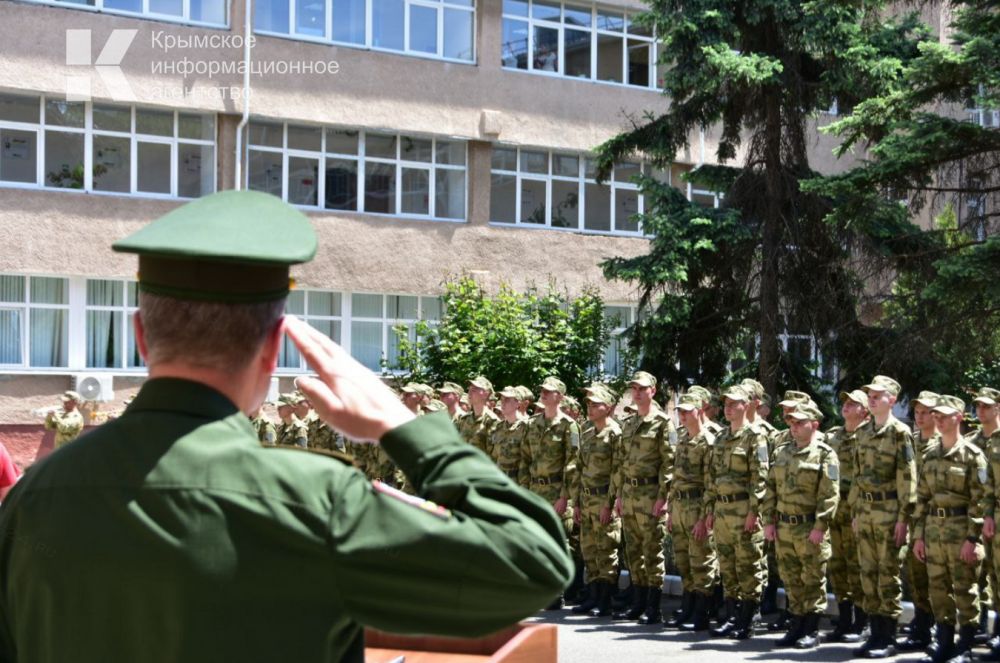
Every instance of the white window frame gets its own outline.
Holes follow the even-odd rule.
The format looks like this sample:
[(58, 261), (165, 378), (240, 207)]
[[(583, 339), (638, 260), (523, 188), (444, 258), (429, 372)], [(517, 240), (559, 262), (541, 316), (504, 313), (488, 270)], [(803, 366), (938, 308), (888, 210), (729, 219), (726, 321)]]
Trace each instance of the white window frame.
[(627, 310), (627, 315), (624, 319), (620, 319), (618, 326), (612, 329), (608, 344), (603, 351), (601, 356), (599, 370), (601, 374), (607, 377), (612, 377), (617, 376), (619, 372), (609, 372), (606, 360), (608, 354), (611, 350), (613, 343), (619, 342), (621, 335), (636, 322), (637, 316), (637, 305), (628, 303), (605, 303), (604, 308), (604, 315), (606, 319), (609, 318), (607, 309), (612, 308), (621, 308)]
[(79, 4), (68, 0), (24, 0), (31, 3), (78, 10), (127, 16), (208, 28), (228, 29), (231, 14), (230, 0), (225, 0), (224, 10), (225, 14), (224, 22), (218, 23), (190, 20), (190, 0), (182, 0), (182, 16), (157, 13), (149, 11), (149, 0), (142, 0), (142, 10), (138, 12), (104, 7), (104, 0), (93, 0), (94, 5)]
[[(363, 43), (333, 40), (333, 0), (322, 0), (325, 4), (325, 27), (323, 37), (296, 33), (296, 0), (270, 0), (274, 2), (289, 2), (289, 33), (253, 28), (254, 33), (265, 36), (303, 41), (423, 58), (468, 65), (475, 65), (477, 61), (477, 46), (476, 29), (477, 9), (475, 3), (471, 7), (455, 3), (450, 0), (402, 0), (404, 5), (403, 22), (403, 50), (374, 46), (373, 28), (373, 0), (365, 0), (365, 39)], [(471, 39), (472, 53), (469, 59), (456, 58), (444, 56), (444, 15), (446, 9), (466, 11), (472, 15), (471, 23), (472, 29)], [(437, 52), (433, 54), (422, 51), (410, 50), (410, 9), (413, 5), (437, 9)]]
[[(10, 273), (4, 272), (2, 276), (24, 278), (24, 300), (20, 302), (0, 302), (0, 310), (15, 311), (20, 315), (20, 341), (21, 363), (0, 363), (0, 369), (6, 372), (10, 370), (37, 372), (39, 373), (66, 372), (73, 363), (73, 326), (74, 318), (72, 308), (74, 300), (73, 284), (68, 277), (54, 274), (29, 274), (14, 272)], [(39, 367), (30, 365), (30, 341), (31, 315), (34, 310), (60, 310), (67, 311), (67, 366)], [(66, 280), (67, 304), (34, 303), (31, 299), (31, 282), (32, 278), (49, 278)]]
[[(566, 5), (576, 11), (581, 10), (581, 6), (572, 2), (560, 2), (560, 20), (538, 19), (533, 16), (534, 0), (525, 0), (528, 4), (528, 15), (509, 14), (502, 10), (501, 21), (501, 35), (506, 21), (518, 21), (527, 25), (528, 35), (527, 39), (528, 67), (524, 69), (503, 64), (503, 52), (500, 53), (501, 66), (505, 71), (510, 71), (578, 80), (635, 89), (659, 91), (657, 63), (657, 42), (655, 36), (633, 33), (630, 28), (639, 12), (621, 7), (613, 7), (596, 4), (591, 4), (591, 20), (589, 26), (567, 25), (565, 21)], [(565, 34), (567, 29), (590, 33), (590, 75), (586, 77), (566, 75), (565, 70)], [(599, 79), (597, 75), (598, 38), (603, 35), (622, 38), (622, 82)], [(558, 30), (557, 48), (558, 60), (556, 71), (547, 71), (535, 68), (534, 60), (536, 27)], [(629, 39), (648, 43), (650, 51), (648, 85), (635, 85), (628, 82)], [(598, 27), (597, 17), (599, 12), (608, 12), (623, 15), (623, 29), (619, 32)], [(505, 48), (501, 37), (501, 49)]]
[(86, 289), (84, 290), (83, 313), (84, 348), (89, 340), (86, 319), (86, 314), (91, 311), (121, 312), (120, 330), (120, 348), (121, 366), (94, 367), (86, 365), (86, 353), (84, 349), (84, 365), (87, 371), (126, 371), (130, 370), (139, 371), (145, 370), (145, 364), (141, 357), (139, 366), (128, 366), (129, 354), (129, 337), (134, 338), (134, 329), (132, 325), (132, 318), (138, 310), (138, 304), (132, 305), (129, 300), (129, 286), (136, 288), (136, 297), (138, 297), (138, 283), (132, 280), (91, 278), (84, 278), (84, 287), (90, 281), (109, 281), (118, 284), (122, 290), (122, 305), (118, 306), (108, 305), (92, 305), (86, 302)]
[[(130, 114), (130, 131), (93, 130), (93, 101), (81, 102), (84, 107), (84, 127), (69, 127), (47, 124), (45, 117), (46, 102), (69, 103), (57, 98), (48, 98), (44, 95), (8, 93), (13, 96), (37, 97), (39, 108), (38, 122), (34, 123), (18, 122), (0, 119), (0, 129), (34, 132), (36, 136), (36, 179), (34, 183), (0, 180), (0, 188), (17, 188), (42, 189), (49, 191), (176, 200), (191, 200), (178, 195), (178, 152), (180, 145), (194, 145), (212, 147), (212, 162), (201, 167), (210, 167), (212, 188), (205, 196), (216, 190), (218, 147), (215, 140), (185, 138), (179, 137), (179, 115), (198, 115), (211, 118), (215, 130), (217, 119), (207, 114), (171, 109), (139, 107), (132, 105), (97, 102), (98, 106), (114, 107), (123, 110), (128, 109)], [(84, 135), (84, 179), (82, 188), (78, 189), (51, 186), (46, 183), (45, 161), (47, 132), (56, 132)], [(94, 141), (95, 135), (130, 139), (130, 188), (128, 192), (95, 190), (93, 185)], [(170, 169), (170, 194), (138, 191), (138, 142), (168, 144), (171, 150)], [(136, 111), (146, 110), (172, 113), (173, 132), (171, 136), (165, 136), (137, 133), (136, 128)]]

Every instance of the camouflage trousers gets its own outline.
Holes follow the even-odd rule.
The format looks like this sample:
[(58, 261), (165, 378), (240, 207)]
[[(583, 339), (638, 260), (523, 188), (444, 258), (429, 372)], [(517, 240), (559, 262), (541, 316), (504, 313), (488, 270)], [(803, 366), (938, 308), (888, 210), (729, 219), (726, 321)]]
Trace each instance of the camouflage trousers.
[(800, 616), (823, 612), (827, 604), (826, 581), (827, 563), (833, 555), (829, 533), (818, 546), (809, 541), (809, 535), (813, 527), (813, 523), (789, 524), (778, 522), (776, 548), (780, 574), (784, 584), (788, 609), (790, 613)]
[(861, 575), (856, 537), (852, 527), (849, 509), (839, 509), (830, 525), (831, 557), (828, 564), (830, 584), (838, 601), (851, 601), (860, 606), (864, 595), (861, 583)]
[(744, 526), (750, 501), (739, 501), (728, 504), (716, 501), (714, 531), (717, 556), (725, 594), (727, 598), (760, 601), (766, 574), (765, 561), (763, 549), (764, 537), (760, 523), (752, 534), (745, 531)]
[(605, 580), (616, 583), (619, 563), (618, 556), (618, 549), (621, 539), (621, 520), (614, 516), (608, 525), (601, 525), (600, 514), (602, 507), (607, 505), (607, 496), (582, 497), (580, 531), (580, 548), (587, 574), (588, 581)]
[(671, 522), (671, 531), (674, 560), (681, 577), (684, 591), (689, 592), (697, 591), (706, 594), (711, 594), (717, 578), (717, 563), (714, 545), (714, 537), (710, 534), (707, 539), (699, 541), (694, 538), (692, 531), (702, 510), (701, 500), (683, 500), (677, 499), (670, 504)]
[(622, 500), (622, 522), (624, 535), (627, 541), (629, 569), (633, 584), (638, 587), (662, 587), (665, 571), (664, 549), (665, 523), (663, 517), (653, 517), (652, 510), (658, 488), (655, 485), (651, 487), (627, 487)]
[(935, 619), (938, 623), (954, 625), (957, 611), (959, 626), (978, 623), (980, 608), (978, 582), (982, 560), (985, 554), (981, 544), (977, 545), (978, 562), (973, 566), (961, 561), (960, 550), (967, 536), (968, 520), (966, 516), (943, 518), (929, 515), (926, 521), (924, 538), (925, 542), (930, 601)]
[(866, 504), (857, 518), (858, 555), (861, 572), (861, 582), (864, 594), (863, 608), (868, 614), (898, 618), (902, 610), (901, 601), (902, 595), (899, 554), (901, 548), (895, 544), (894, 531), (897, 518), (897, 502), (893, 500)]
[(998, 581), (994, 564), (994, 551), (992, 545), (989, 543), (984, 546), (985, 554), (980, 575), (978, 584), (980, 593), (980, 604), (981, 608), (993, 605), (996, 599)]
[(909, 588), (910, 599), (916, 609), (920, 609), (928, 613), (932, 612), (929, 593), (929, 582), (927, 565), (916, 559), (912, 552), (912, 543), (903, 549), (903, 569), (905, 570)]
[[(573, 507), (573, 500), (569, 500), (568, 505), (565, 512), (559, 517), (563, 524), (567, 539), (574, 557), (579, 557), (580, 553), (578, 530), (574, 528)], [(560, 498), (561, 488), (559, 484), (537, 484), (533, 482), (530, 485), (530, 490), (541, 497), (552, 505)]]

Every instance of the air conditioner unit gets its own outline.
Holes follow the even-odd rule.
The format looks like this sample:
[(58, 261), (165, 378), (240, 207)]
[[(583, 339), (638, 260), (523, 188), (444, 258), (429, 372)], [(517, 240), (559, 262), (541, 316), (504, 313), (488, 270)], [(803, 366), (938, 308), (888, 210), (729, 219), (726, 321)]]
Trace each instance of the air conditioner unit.
[(113, 385), (113, 376), (109, 374), (93, 373), (74, 374), (73, 379), (74, 390), (79, 393), (84, 400), (104, 402), (110, 401), (114, 399)]

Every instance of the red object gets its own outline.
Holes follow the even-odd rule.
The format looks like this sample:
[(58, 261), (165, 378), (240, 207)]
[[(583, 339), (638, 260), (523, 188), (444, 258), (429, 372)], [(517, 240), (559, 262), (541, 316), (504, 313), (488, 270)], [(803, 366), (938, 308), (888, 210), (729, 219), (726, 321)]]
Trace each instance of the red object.
[(0, 489), (7, 488), (13, 485), (17, 481), (21, 474), (21, 472), (15, 464), (11, 456), (4, 445), (0, 443)]

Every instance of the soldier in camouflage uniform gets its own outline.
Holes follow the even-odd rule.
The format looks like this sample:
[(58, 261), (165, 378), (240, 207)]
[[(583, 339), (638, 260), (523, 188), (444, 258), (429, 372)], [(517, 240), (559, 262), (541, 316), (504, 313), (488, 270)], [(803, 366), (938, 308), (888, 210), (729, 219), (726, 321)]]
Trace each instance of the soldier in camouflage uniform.
[(263, 412), (263, 403), (250, 418), (251, 425), (253, 426), (257, 434), (258, 439), (262, 446), (274, 447), (277, 443), (277, 433), (274, 425)]
[(693, 385), (688, 388), (687, 393), (694, 394), (702, 398), (704, 405), (701, 412), (701, 416), (702, 426), (713, 435), (717, 437), (722, 432), (725, 427), (721, 425), (708, 415), (713, 408), (718, 411), (715, 394), (706, 388), (697, 385)]
[(313, 410), (310, 402), (305, 396), (300, 394), (301, 401), (296, 407), (296, 416), (307, 425), (307, 437), (308, 448), (330, 451), (343, 450), (343, 443), (338, 433), (319, 417), (317, 413)]
[(629, 549), (629, 570), (635, 590), (633, 603), (628, 611), (616, 614), (616, 618), (637, 619), (642, 624), (659, 623), (662, 619), (660, 606), (665, 569), (664, 557), (665, 519), (667, 497), (672, 479), (674, 454), (672, 445), (676, 440), (676, 429), (670, 417), (654, 403), (657, 379), (646, 371), (634, 373), (629, 383), (633, 402), (638, 412), (627, 421), (622, 436), (623, 451), (616, 469), (614, 484), (617, 496), (616, 509), (623, 519), (623, 526)]
[(702, 420), (705, 402), (701, 396), (690, 392), (682, 397), (677, 406), (681, 424), (675, 454), (673, 481), (668, 496), (669, 512), (667, 527), (672, 534), (675, 559), (683, 583), (682, 610), (664, 624), (668, 627), (701, 632), (708, 628), (710, 602), (718, 573), (714, 542), (706, 524), (704, 503), (706, 487), (711, 481), (712, 455), (715, 436), (705, 427)]
[(751, 399), (748, 405), (747, 412), (747, 419), (749, 423), (762, 429), (764, 433), (769, 439), (777, 433), (777, 429), (765, 418), (758, 413), (762, 402), (766, 395), (763, 385), (759, 382), (755, 380), (747, 378), (742, 381), (741, 384)]
[(490, 409), (488, 402), (493, 393), (492, 383), (483, 376), (478, 376), (470, 382), (468, 393), (470, 410), (459, 416), (456, 422), (456, 427), (465, 441), (479, 449), (488, 455), (492, 456), (489, 446), (493, 430), (499, 421), (499, 417)]
[[(980, 388), (974, 398), (977, 417), (981, 427), (972, 437), (974, 443), (983, 450), (987, 457), (989, 480), (987, 484), (988, 491), (984, 504), (984, 519), (983, 536), (991, 552), (994, 576), (1000, 575), (1000, 537), (996, 537), (996, 518), (998, 492), (1000, 492), (1000, 390), (987, 387)], [(1000, 637), (997, 637), (997, 629), (1000, 625), (1000, 619), (994, 619), (994, 637), (990, 642), (990, 652), (982, 656), (980, 660), (991, 661), (1000, 661)], [(994, 590), (994, 609), (998, 608), (998, 592)]]
[(605, 617), (611, 615), (611, 601), (613, 589), (618, 576), (618, 560), (617, 551), (621, 538), (621, 522), (613, 513), (614, 496), (611, 485), (614, 468), (615, 455), (621, 452), (621, 428), (610, 416), (615, 404), (614, 396), (606, 386), (598, 385), (586, 389), (586, 399), (589, 424), (583, 428), (575, 471), (572, 476), (570, 494), (575, 503), (574, 518), (580, 529), (580, 547), (587, 575), (590, 598), (572, 609), (575, 614), (588, 614), (594, 617)]
[(518, 390), (514, 387), (509, 386), (499, 393), (502, 418), (493, 430), (491, 440), (489, 445), (492, 451), (492, 458), (499, 468), (514, 481), (525, 488), (529, 487), (527, 476), (520, 476), (520, 469), (522, 445), (529, 426), (529, 418), (519, 412), (521, 398)]
[(848, 500), (852, 510), (858, 542), (865, 610), (869, 615), (871, 635), (855, 653), (858, 657), (884, 658), (895, 654), (895, 634), (898, 616), (901, 612), (900, 548), (906, 543), (908, 528), (915, 501), (916, 485), (915, 460), (910, 429), (891, 414), (900, 390), (900, 384), (887, 376), (877, 376), (864, 389), (868, 395), (872, 421), (859, 430), (857, 446), (852, 460), (854, 480)]
[(852, 526), (852, 513), (847, 501), (853, 481), (853, 465), (850, 460), (854, 455), (857, 442), (858, 430), (869, 421), (867, 393), (859, 389), (849, 392), (841, 392), (840, 397), (844, 425), (833, 427), (827, 431), (826, 441), (843, 461), (840, 465), (840, 501), (830, 527), (832, 554), (829, 564), (829, 575), (831, 588), (838, 601), (839, 618), (835, 629), (827, 635), (827, 640), (833, 642), (859, 642), (868, 620), (863, 607), (863, 594), (856, 536)]
[(445, 405), (454, 423), (461, 414), (463, 412), (459, 406), (460, 400), (465, 394), (464, 390), (459, 384), (452, 382), (444, 382), (441, 387), (437, 390), (438, 397)]
[[(719, 627), (711, 631), (713, 635), (746, 639), (753, 635), (753, 623), (761, 597), (765, 575), (763, 548), (764, 538), (758, 512), (765, 493), (768, 464), (767, 439), (760, 430), (748, 424), (745, 415), (749, 397), (743, 387), (733, 386), (723, 394), (725, 413), (729, 426), (715, 440), (712, 464), (712, 478), (705, 495), (708, 526), (713, 529), (726, 600), (726, 621)], [(739, 613), (735, 614), (737, 601), (741, 603)]]
[(298, 446), (304, 448), (308, 448), (308, 426), (295, 415), (295, 407), (299, 404), (300, 398), (295, 393), (286, 393), (279, 396), (277, 412), (282, 421), (277, 428), (277, 445)]
[[(914, 554), (921, 562), (926, 562), (930, 584), (930, 598), (936, 624), (936, 648), (930, 659), (934, 663), (965, 660), (973, 645), (980, 614), (978, 580), (984, 552), (982, 541), (983, 510), (988, 493), (988, 472), (986, 458), (976, 445), (959, 434), (965, 403), (958, 397), (942, 395), (933, 410), (940, 436), (940, 444), (927, 452), (922, 463), (914, 521)], [(957, 611), (959, 640), (954, 642)]]
[(781, 576), (784, 580), (791, 625), (785, 635), (774, 644), (779, 647), (814, 648), (818, 643), (818, 624), (827, 604), (826, 585), (826, 566), (832, 552), (828, 531), (839, 501), (839, 464), (836, 452), (826, 443), (819, 429), (823, 416), (816, 406), (801, 403), (790, 415), (792, 442), (778, 449), (769, 468), (767, 492), (762, 509), (766, 538), (776, 543)]
[(78, 407), (82, 400), (81, 396), (76, 391), (66, 391), (60, 397), (63, 407), (62, 411), (50, 411), (46, 416), (44, 424), (45, 430), (55, 430), (54, 447), (56, 449), (78, 438), (84, 428), (84, 418)]
[(534, 396), (532, 390), (525, 386), (521, 385), (517, 385), (515, 388), (518, 394), (520, 400), (519, 407), (519, 412), (525, 416), (530, 416), (529, 410), (534, 400)]

